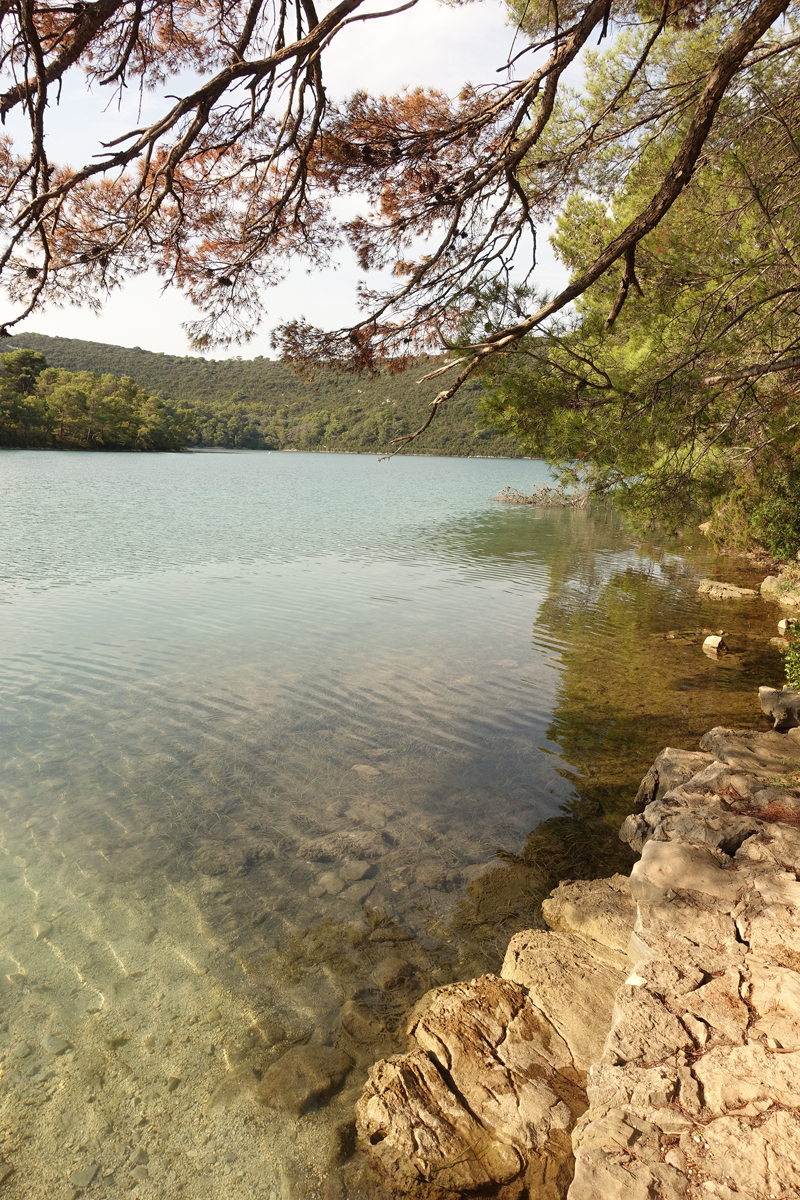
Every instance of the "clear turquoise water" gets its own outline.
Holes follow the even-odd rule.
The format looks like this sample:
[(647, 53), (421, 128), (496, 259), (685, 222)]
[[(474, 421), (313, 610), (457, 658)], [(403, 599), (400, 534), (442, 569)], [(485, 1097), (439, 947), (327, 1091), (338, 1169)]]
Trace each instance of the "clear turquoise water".
[[(494, 966), (496, 950), (468, 934), (471, 884), (505, 852), (518, 854), (532, 829), (575, 799), (575, 780), (614, 722), (574, 705), (575, 658), (591, 642), (597, 677), (613, 676), (630, 630), (646, 608), (646, 636), (720, 619), (695, 592), (711, 561), (703, 547), (643, 545), (609, 515), (503, 508), (490, 500), (505, 483), (529, 493), (547, 474), (537, 462), (239, 452), (153, 456), (6, 451), (0, 455), (0, 894), (3, 905), (0, 982), (7, 982), (1, 1049), (4, 1124), (19, 1144), (10, 1196), (47, 1196), (88, 1158), (98, 1165), (97, 1194), (216, 1196), (286, 1195), (287, 1162), (304, 1173), (301, 1194), (326, 1195), (324, 1150), (330, 1120), (341, 1120), (371, 1059), (394, 1048), (401, 1011), (433, 983)], [(340, 1099), (300, 1120), (254, 1102), (251, 1089), (290, 1041), (344, 1046), (356, 1066)], [(710, 724), (726, 720), (774, 657), (745, 649), (722, 668), (687, 650)], [(143, 1112), (152, 1145), (147, 1179), (134, 1179), (130, 1158)], [(369, 836), (366, 850), (318, 856), (319, 838)], [(41, 1031), (68, 1039), (52, 1086)], [(363, 860), (361, 890), (335, 882), (344, 857)], [(208, 1110), (209, 1097), (245, 1060), (253, 1072)], [(380, 968), (401, 943), (406, 967), (389, 987)], [(643, 711), (664, 704), (656, 675), (641, 682)], [(362, 1195), (353, 1164), (335, 1176), (339, 1194)], [(654, 734), (626, 735), (626, 752), (641, 759)], [(357, 1037), (347, 1027), (351, 1006), (368, 1022)], [(684, 701), (676, 694), (670, 713), (680, 722)], [(212, 1149), (234, 1146), (234, 1163)]]

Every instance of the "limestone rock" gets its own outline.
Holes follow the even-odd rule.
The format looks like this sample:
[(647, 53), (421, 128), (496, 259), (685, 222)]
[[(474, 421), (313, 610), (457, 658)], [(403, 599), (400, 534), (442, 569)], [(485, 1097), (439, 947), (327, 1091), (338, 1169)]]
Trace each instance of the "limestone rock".
[(627, 816), (623, 822), (619, 832), (620, 840), (628, 844), (633, 851), (640, 853), (645, 842), (651, 833), (651, 828), (642, 814), (633, 813)]
[(267, 1069), (258, 1088), (258, 1099), (267, 1106), (300, 1116), (326, 1100), (337, 1090), (352, 1067), (352, 1060), (340, 1050), (313, 1044), (291, 1048), (275, 1063)]
[(631, 874), (631, 888), (635, 899), (641, 903), (657, 903), (672, 896), (678, 891), (696, 891), (734, 903), (744, 884), (736, 875), (723, 869), (723, 861), (727, 856), (714, 854), (710, 849), (667, 841), (649, 841), (643, 848), (641, 859), (635, 864)]
[(392, 955), (378, 962), (372, 973), (372, 978), (380, 989), (390, 989), (396, 986), (403, 980), (413, 974), (413, 968), (406, 958), (398, 955)]
[(702, 647), (704, 653), (713, 658), (725, 653), (728, 651), (728, 647), (724, 640), (722, 635), (710, 635), (704, 639)]
[(800, 726), (800, 691), (789, 689), (780, 690), (767, 687), (759, 687), (759, 696), (762, 710), (765, 714), (773, 719), (773, 729), (778, 730), (783, 730)]
[(334, 896), (338, 894), (344, 889), (345, 885), (343, 881), (338, 874), (332, 871), (328, 871), (319, 876), (317, 883), (317, 887), (322, 889), (324, 893)]
[(569, 1049), (554, 1028), (531, 1003), (523, 987), (494, 976), (436, 989), (417, 1010), (409, 1026), (421, 1048), (376, 1064), (356, 1108), (358, 1133), (374, 1164), (394, 1195), (436, 1197), (510, 1187), (509, 1198), (525, 1186), (531, 1194), (556, 1200), (564, 1195), (570, 1179), (572, 1158), (570, 1129), (586, 1106), (585, 1093), (576, 1082)]
[(753, 589), (740, 587), (735, 585), (709, 579), (703, 579), (698, 588), (698, 592), (714, 599), (729, 600), (753, 598), (759, 594)]
[[(526, 989), (532, 1001), (554, 1025), (567, 1044), (577, 1068), (585, 1072), (600, 1057), (617, 990), (624, 981), (628, 966), (625, 955), (607, 950), (602, 961), (585, 940), (574, 935), (527, 929), (513, 936), (507, 949), (501, 973), (502, 977), (520, 984)], [(608, 956), (614, 953), (616, 957), (613, 966)]]
[(387, 1181), (393, 1194), (426, 1197), (449, 1194), (467, 1194), (514, 1181), (523, 1169), (521, 1155), (511, 1146), (495, 1141), (453, 1093), (434, 1064), (422, 1050), (377, 1063), (371, 1071), (363, 1094), (356, 1105), (357, 1131), (378, 1173)]
[(626, 985), (618, 992), (613, 1011), (612, 1026), (605, 1043), (602, 1061), (612, 1065), (635, 1062), (649, 1065), (674, 1055), (679, 1051), (693, 1048), (692, 1040), (682, 1024), (659, 999), (643, 987)]
[(619, 952), (626, 953), (636, 915), (636, 905), (631, 895), (628, 877), (617, 873), (609, 878), (561, 883), (542, 904), (543, 917), (553, 931), (578, 934)]
[(741, 977), (739, 970), (733, 967), (722, 976), (714, 978), (702, 986), (680, 997), (670, 1001), (670, 1007), (673, 1011), (690, 1014), (704, 1022), (714, 1034), (720, 1035), (731, 1043), (743, 1043), (749, 1019), (749, 1010), (740, 995)]
[[(732, 1184), (731, 1196), (755, 1200), (771, 1196), (787, 1197), (797, 1195), (800, 1188), (800, 1118), (797, 1113), (777, 1112), (769, 1115), (766, 1121), (755, 1124), (751, 1119), (726, 1116), (703, 1125), (694, 1137), (691, 1133), (682, 1135), (680, 1146), (690, 1163), (710, 1178), (725, 1186)], [(708, 1195), (723, 1197), (725, 1193), (705, 1188)]]
[(747, 999), (752, 1008), (759, 1014), (759, 1019), (753, 1024), (753, 1030), (776, 1043), (781, 1049), (800, 1050), (800, 975), (797, 971), (776, 965), (771, 957), (754, 954), (747, 956), (746, 963), (748, 968)]
[(762, 830), (763, 826), (757, 818), (732, 814), (728, 803), (716, 795), (709, 794), (706, 783), (699, 782), (705, 772), (686, 783), (668, 792), (663, 798), (648, 805), (642, 815), (652, 838), (659, 841), (673, 841), (703, 845), (720, 850), (729, 855), (735, 854), (746, 838)]
[(358, 905), (363, 904), (373, 891), (375, 887), (375, 881), (366, 879), (345, 888), (339, 895), (339, 899), (350, 905)]
[(467, 983), (457, 983), (440, 989), (411, 1032), (421, 1047), (447, 1071), (468, 1108), (505, 1143), (516, 1146), (523, 1154), (542, 1149), (556, 1130), (569, 1131), (575, 1119), (585, 1108), (585, 1094), (575, 1082), (570, 1051), (551, 1023), (531, 1004), (524, 987), (489, 974)]
[(732, 915), (709, 907), (699, 907), (687, 896), (677, 896), (666, 903), (653, 905), (639, 903), (637, 920), (631, 940), (632, 946), (639, 958), (663, 958), (683, 969), (698, 968), (711, 974), (723, 972), (736, 962), (744, 959), (746, 947), (739, 940), (737, 925)]
[(232, 1108), (243, 1101), (252, 1100), (256, 1093), (258, 1082), (254, 1073), (250, 1067), (245, 1064), (241, 1064), (231, 1069), (213, 1091), (203, 1110), (205, 1114), (218, 1110), (226, 1110)]
[(784, 774), (787, 770), (800, 768), (800, 744), (789, 736), (794, 730), (787, 733), (771, 732), (761, 733), (750, 730), (733, 730), (717, 726), (700, 739), (701, 748), (711, 753), (719, 760), (738, 770), (760, 774)]
[[(761, 863), (795, 873), (800, 873), (800, 829), (783, 824), (772, 823), (762, 826), (760, 831), (743, 842), (735, 856), (737, 862)], [(798, 799), (788, 794), (778, 793), (775, 803), (790, 811), (798, 806)]]
[(627, 1107), (658, 1110), (670, 1104), (676, 1097), (678, 1085), (674, 1069), (670, 1066), (659, 1066), (645, 1068), (638, 1065), (597, 1063), (593, 1066), (587, 1084), (587, 1094), (592, 1114), (596, 1117), (604, 1114), (613, 1108)]
[(599, 1120), (583, 1120), (577, 1127), (573, 1138), (576, 1155), (575, 1176), (568, 1193), (569, 1200), (685, 1200), (688, 1190), (688, 1181), (682, 1172), (660, 1160), (660, 1132), (655, 1125), (640, 1120), (630, 1114), (616, 1110)]
[(635, 807), (639, 809), (664, 795), (678, 785), (685, 783), (700, 771), (715, 761), (713, 754), (667, 747), (659, 754), (641, 782), (635, 800)]
[(698, 1059), (693, 1068), (694, 1074), (702, 1088), (706, 1106), (713, 1113), (721, 1114), (742, 1109), (755, 1102), (766, 1101), (792, 1107), (800, 1106), (800, 1052), (780, 1053), (772, 1051), (757, 1043), (736, 1047), (715, 1047)]
[(355, 883), (361, 881), (369, 874), (371, 867), (367, 861), (356, 859), (350, 859), (345, 861), (339, 871), (340, 878), (344, 881), (350, 883)]
[(777, 590), (786, 582), (779, 576), (767, 576), (762, 582), (760, 589), (762, 596), (776, 600), (781, 604), (788, 607), (800, 607), (800, 591), (781, 591)]

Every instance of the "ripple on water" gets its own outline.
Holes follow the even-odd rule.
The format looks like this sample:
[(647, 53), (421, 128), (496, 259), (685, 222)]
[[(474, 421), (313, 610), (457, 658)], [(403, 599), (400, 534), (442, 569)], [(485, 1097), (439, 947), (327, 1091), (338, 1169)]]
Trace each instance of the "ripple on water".
[[(664, 721), (680, 711), (687, 678), (702, 697), (703, 720), (746, 693), (757, 657), (732, 659), (724, 678), (689, 645), (653, 643), (650, 636), (713, 619), (698, 597), (692, 559), (634, 543), (610, 517), (500, 510), (487, 501), (503, 484), (536, 485), (540, 464), (413, 459), (383, 467), (353, 456), (105, 456), (0, 454), (3, 643), (0, 649), (0, 734), (4, 788), (0, 817), (0, 977), (6, 1137), (20, 1198), (50, 1197), (88, 1170), (109, 1192), (193, 1197), (379, 1196), (350, 1150), (352, 1104), (371, 1061), (400, 1047), (404, 1013), (428, 987), (495, 967), (509, 928), (533, 919), (542, 865), (525, 860), (527, 834), (566, 805), (610, 803), (608, 782), (592, 793), (589, 771), (625, 745), (620, 798)], [(614, 715), (614, 683), (636, 678), (638, 705), (632, 721)], [(280, 1083), (288, 1055), (311, 1083), (304, 1098)]]

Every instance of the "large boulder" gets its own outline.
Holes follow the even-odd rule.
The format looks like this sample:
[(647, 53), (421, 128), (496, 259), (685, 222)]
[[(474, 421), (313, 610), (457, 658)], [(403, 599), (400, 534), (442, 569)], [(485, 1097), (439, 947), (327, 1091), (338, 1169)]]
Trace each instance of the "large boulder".
[(759, 687), (759, 695), (762, 712), (773, 720), (773, 729), (778, 730), (786, 730), (800, 726), (800, 691), (787, 688), (780, 690), (767, 687)]
[(531, 1002), (523, 986), (491, 975), (437, 989), (416, 1012), (409, 1027), (420, 1048), (375, 1065), (356, 1107), (360, 1141), (393, 1195), (432, 1197), (493, 1193), (509, 1198), (529, 1194), (548, 1200), (561, 1200), (572, 1176), (571, 1129), (587, 1105), (568, 1047), (555, 1028)]
[(640, 784), (633, 804), (638, 811), (656, 799), (661, 799), (669, 791), (692, 778), (695, 774), (711, 764), (714, 760), (714, 754), (666, 747), (657, 757)]

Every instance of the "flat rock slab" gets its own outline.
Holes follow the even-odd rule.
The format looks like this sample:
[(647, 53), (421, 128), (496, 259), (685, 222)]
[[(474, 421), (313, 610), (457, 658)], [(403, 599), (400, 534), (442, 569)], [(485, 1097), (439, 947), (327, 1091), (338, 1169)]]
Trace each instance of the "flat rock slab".
[(534, 1003), (556, 1028), (569, 1047), (576, 1067), (585, 1072), (601, 1056), (606, 1033), (610, 1025), (615, 995), (624, 982), (628, 968), (626, 957), (617, 951), (617, 967), (608, 962), (609, 950), (604, 955), (605, 962), (595, 955), (587, 940), (572, 934), (550, 933), (540, 930), (525, 930), (513, 936), (508, 947), (501, 972), (502, 977), (523, 985)]
[(639, 1063), (647, 1067), (679, 1052), (693, 1049), (693, 1042), (685, 1027), (660, 999), (644, 987), (626, 985), (620, 989), (615, 999), (611, 1029), (605, 1042), (602, 1062), (611, 1065)]
[[(740, 1110), (748, 1106), (769, 1102), (793, 1108), (800, 1106), (800, 1052), (780, 1053), (757, 1043), (744, 1046), (717, 1046), (698, 1059), (694, 1067), (694, 1075), (702, 1086), (705, 1103), (710, 1113), (723, 1113)], [(752, 1116), (760, 1110), (753, 1106)]]
[(698, 588), (698, 592), (714, 599), (725, 600), (747, 599), (756, 597), (758, 593), (755, 589), (739, 587), (735, 585), (709, 579), (703, 579)]
[(579, 1125), (574, 1136), (576, 1163), (574, 1180), (568, 1192), (569, 1200), (687, 1200), (687, 1181), (683, 1173), (668, 1163), (660, 1161), (661, 1150), (657, 1127), (630, 1114), (616, 1110), (597, 1120)]
[(703, 1125), (699, 1130), (684, 1134), (680, 1141), (680, 1149), (695, 1172), (699, 1170), (720, 1186), (720, 1191), (707, 1186), (706, 1195), (726, 1200), (761, 1200), (766, 1197), (793, 1197), (800, 1194), (800, 1118), (796, 1112), (777, 1111), (769, 1115), (766, 1120), (743, 1117), (726, 1116)]
[(775, 731), (762, 733), (750, 730), (739, 730), (716, 727), (701, 737), (700, 746), (722, 762), (741, 771), (764, 775), (770, 774), (778, 776), (800, 769), (800, 731), (792, 729), (785, 733)]
[(637, 902), (651, 904), (668, 900), (679, 891), (693, 891), (734, 903), (747, 882), (726, 868), (728, 856), (703, 847), (668, 841), (650, 841), (644, 846), (640, 860), (635, 865), (631, 874), (631, 889)]
[(551, 929), (558, 932), (577, 934), (618, 952), (626, 953), (636, 917), (636, 904), (632, 897), (628, 876), (616, 874), (609, 878), (586, 881), (573, 881), (560, 884), (542, 904), (542, 914)]

